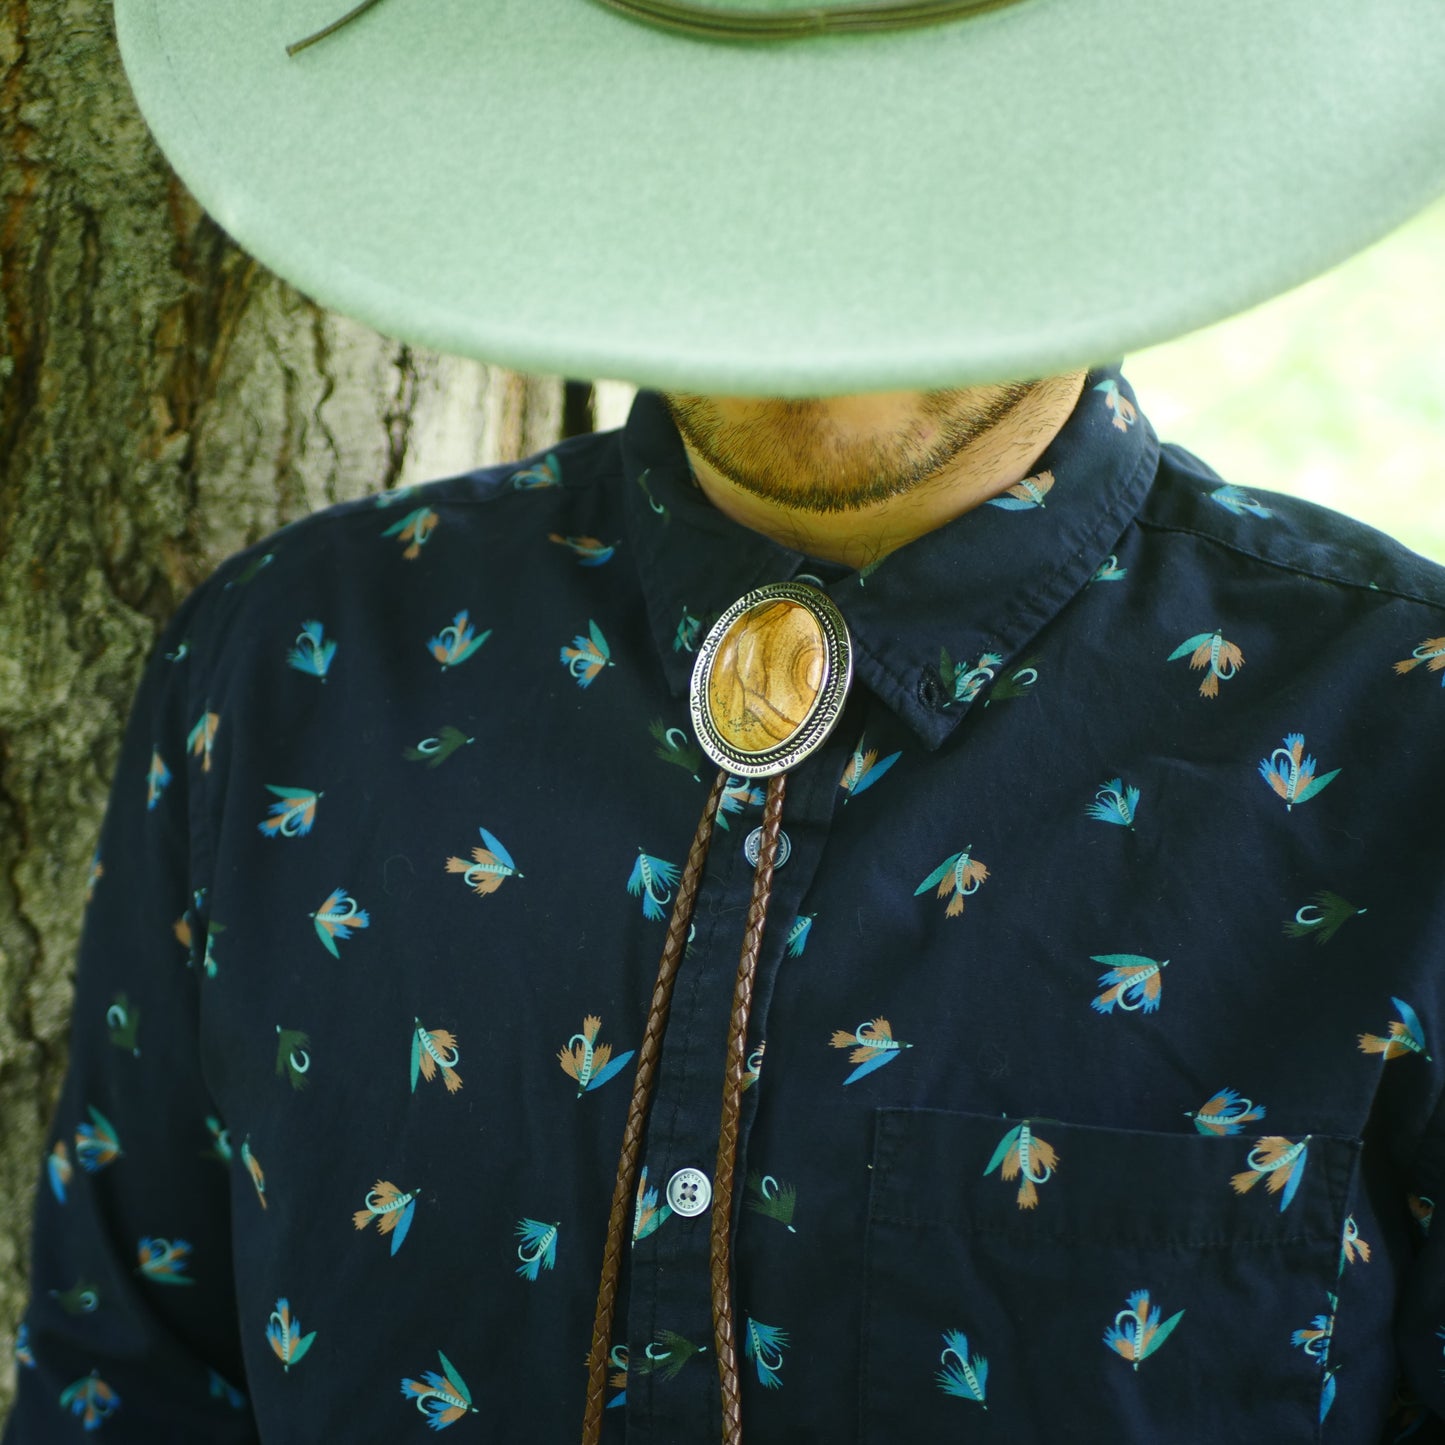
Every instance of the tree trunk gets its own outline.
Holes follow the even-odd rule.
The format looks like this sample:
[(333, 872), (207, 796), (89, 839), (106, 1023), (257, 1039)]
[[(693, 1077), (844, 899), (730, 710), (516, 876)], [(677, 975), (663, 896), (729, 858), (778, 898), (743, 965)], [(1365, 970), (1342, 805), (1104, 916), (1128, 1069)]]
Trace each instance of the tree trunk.
[(106, 7), (77, 0), (4, 0), (0, 5), (0, 1421), (14, 1389), (13, 1340), (25, 1300), (30, 1206), (65, 1060), (72, 966), (87, 874), (125, 714), (152, 638), (186, 593), (227, 555), (309, 510), (336, 501), (528, 454), (558, 438), (564, 384), (413, 350), (317, 308), (249, 259), (198, 210), (153, 146), (124, 80)]

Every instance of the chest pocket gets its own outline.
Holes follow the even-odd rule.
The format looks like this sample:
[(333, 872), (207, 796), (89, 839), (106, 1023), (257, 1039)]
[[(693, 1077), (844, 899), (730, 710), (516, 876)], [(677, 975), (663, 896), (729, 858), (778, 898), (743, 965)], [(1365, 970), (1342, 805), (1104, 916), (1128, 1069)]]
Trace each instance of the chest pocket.
[(884, 1109), (877, 1113), (865, 1272), (861, 1396), (863, 1445), (897, 1445), (926, 1440), (1188, 1445), (1231, 1440), (1316, 1441), (1333, 1386), (1329, 1345), (1345, 1215), (1358, 1159), (1359, 1141), (1318, 1135), (1220, 1137), (1101, 1129), (1057, 1122), (924, 1110)]

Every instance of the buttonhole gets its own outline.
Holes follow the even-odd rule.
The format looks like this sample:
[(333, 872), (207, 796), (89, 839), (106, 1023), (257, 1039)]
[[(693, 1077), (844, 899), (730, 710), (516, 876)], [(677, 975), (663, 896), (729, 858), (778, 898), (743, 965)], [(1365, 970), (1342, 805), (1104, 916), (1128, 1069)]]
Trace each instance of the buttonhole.
[(926, 669), (920, 674), (917, 686), (917, 695), (920, 702), (929, 709), (938, 710), (944, 703), (944, 691), (941, 680), (935, 670)]

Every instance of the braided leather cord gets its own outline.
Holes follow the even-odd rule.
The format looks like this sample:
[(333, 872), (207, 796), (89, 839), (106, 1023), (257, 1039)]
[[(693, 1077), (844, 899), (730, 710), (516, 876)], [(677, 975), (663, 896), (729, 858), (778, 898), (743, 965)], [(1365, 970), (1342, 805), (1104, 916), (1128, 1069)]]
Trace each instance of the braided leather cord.
[(740, 1385), (737, 1372), (735, 1334), (731, 1290), (731, 1238), (732, 1202), (748, 1028), (754, 981), (769, 901), (780, 833), (786, 774), (780, 772), (769, 779), (758, 858), (730, 1016), (719, 1146), (714, 1174), (710, 1238), (712, 1307), (721, 1396), (724, 1445), (742, 1445)]
[(670, 918), (634, 1078), (634, 1085), (615, 1180), (588, 1361), (588, 1385), (582, 1437), (583, 1445), (598, 1445), (605, 1403), (607, 1361), (624, 1243), (634, 1204), (639, 1154), (675, 982), (727, 772), (718, 771), (691, 845)]

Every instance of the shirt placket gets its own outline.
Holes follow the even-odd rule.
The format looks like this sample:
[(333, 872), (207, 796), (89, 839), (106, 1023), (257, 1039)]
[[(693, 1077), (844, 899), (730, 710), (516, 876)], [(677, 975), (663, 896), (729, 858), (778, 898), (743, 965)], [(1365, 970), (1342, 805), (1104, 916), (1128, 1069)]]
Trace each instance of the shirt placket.
[[(762, 812), (755, 804), (729, 817), (728, 830), (715, 830), (697, 896), (691, 937), (677, 981), (652, 1100), (642, 1161), (648, 1171), (648, 1184), (671, 1213), (653, 1235), (634, 1243), (629, 1259), (627, 1335), (630, 1364), (626, 1413), (628, 1442), (717, 1441), (722, 1431), (711, 1306), (709, 1236), (730, 1010), (754, 874), (745, 845)], [(842, 727), (814, 754), (790, 773), (783, 818), (789, 858), (776, 872), (757, 969), (748, 1048), (764, 1037), (768, 1007), (791, 929), (820, 864), (847, 751)], [(735, 1178), (745, 1178), (747, 1140), (765, 1088), (761, 1081), (743, 1095)], [(655, 1357), (669, 1336), (680, 1336), (697, 1350), (673, 1377)], [(731, 1229), (736, 1240), (742, 1189), (734, 1190)], [(733, 1300), (738, 1326), (746, 1320), (747, 1301)]]

